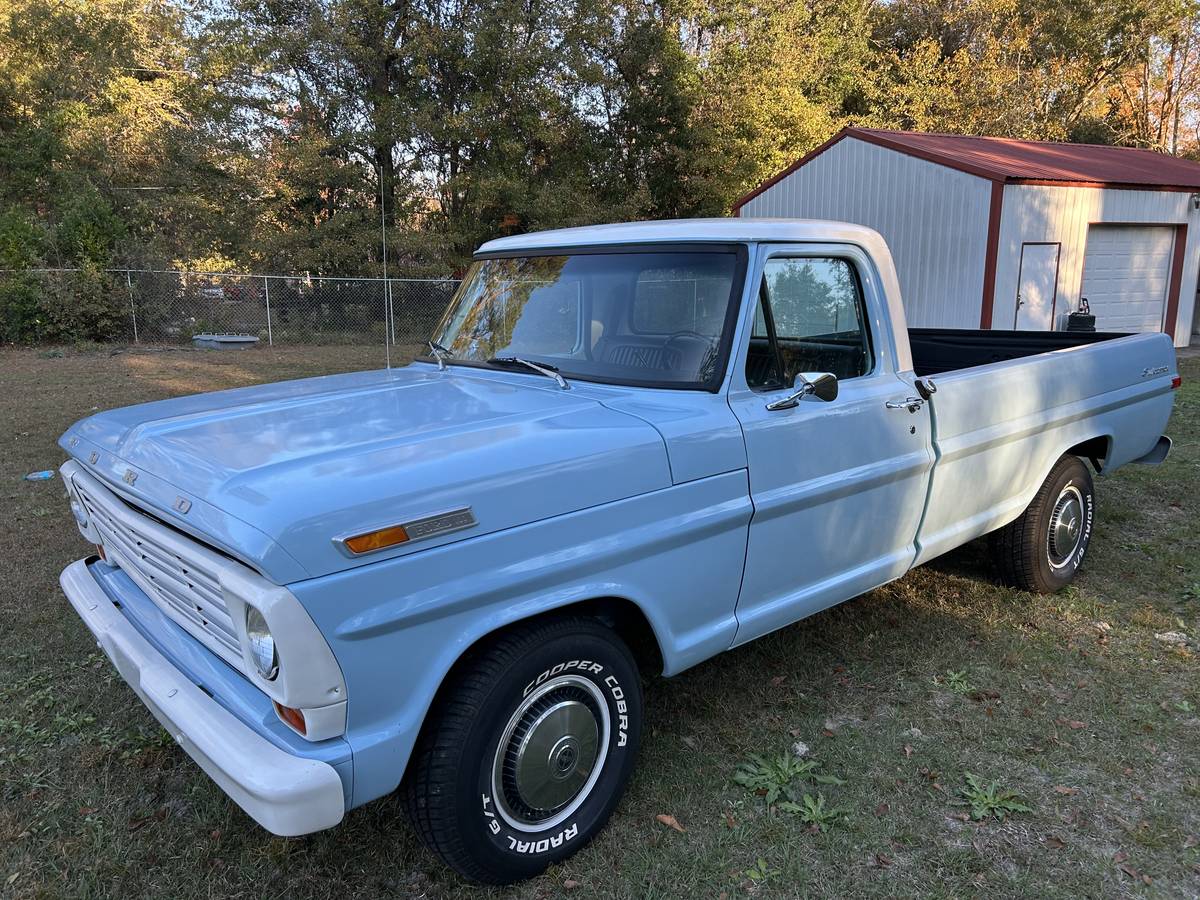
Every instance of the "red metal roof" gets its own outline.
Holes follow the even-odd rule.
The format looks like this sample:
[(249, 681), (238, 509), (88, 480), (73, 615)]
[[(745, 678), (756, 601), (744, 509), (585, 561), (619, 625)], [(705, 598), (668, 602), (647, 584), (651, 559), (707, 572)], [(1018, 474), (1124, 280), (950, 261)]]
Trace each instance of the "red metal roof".
[(1148, 150), (1100, 145), (1060, 143), (944, 134), (896, 131), (847, 127), (824, 144), (735, 203), (735, 210), (839, 141), (851, 137), (998, 182), (1074, 186), (1121, 187), (1183, 191), (1200, 190), (1200, 163)]

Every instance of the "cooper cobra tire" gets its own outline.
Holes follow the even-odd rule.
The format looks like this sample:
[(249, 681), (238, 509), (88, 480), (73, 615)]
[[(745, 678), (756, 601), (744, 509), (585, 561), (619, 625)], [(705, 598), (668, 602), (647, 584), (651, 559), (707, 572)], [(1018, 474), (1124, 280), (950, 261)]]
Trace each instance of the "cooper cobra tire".
[(1056, 463), (1027, 509), (1013, 522), (993, 533), (991, 540), (992, 554), (1002, 580), (1009, 585), (1034, 593), (1050, 593), (1061, 589), (1072, 581), (1085, 556), (1092, 533), (1095, 511), (1095, 499), (1092, 476), (1085, 463), (1076, 456), (1064, 456)]
[(402, 788), (409, 816), (424, 843), (460, 874), (479, 883), (505, 884), (531, 877), (580, 850), (604, 826), (625, 789), (634, 766), (641, 733), (642, 698), (637, 668), (631, 653), (615, 632), (593, 618), (566, 618), (517, 627), (490, 642), (456, 669), (422, 732)]

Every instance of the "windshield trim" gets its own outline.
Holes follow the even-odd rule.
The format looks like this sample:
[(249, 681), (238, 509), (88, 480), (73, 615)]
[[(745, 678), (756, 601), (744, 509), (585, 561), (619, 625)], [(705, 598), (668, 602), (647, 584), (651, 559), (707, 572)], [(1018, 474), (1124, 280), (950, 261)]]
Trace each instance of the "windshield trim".
[[(512, 249), (496, 252), (474, 254), (473, 261), (493, 259), (516, 259), (543, 256), (681, 252), (733, 253), (735, 260), (729, 298), (712, 376), (707, 381), (665, 381), (641, 379), (616, 378), (583, 374), (564, 369), (561, 374), (569, 380), (625, 387), (698, 391), (718, 393), (726, 377), (737, 323), (741, 308), (749, 257), (748, 244), (736, 242), (680, 242), (613, 243), (581, 246), (532, 248), (525, 250)], [(447, 366), (460, 366), (494, 371), (507, 371), (483, 361), (464, 360), (451, 357), (445, 360)], [(414, 358), (423, 362), (433, 362), (435, 358), (426, 353)], [(542, 361), (534, 354), (534, 361)]]

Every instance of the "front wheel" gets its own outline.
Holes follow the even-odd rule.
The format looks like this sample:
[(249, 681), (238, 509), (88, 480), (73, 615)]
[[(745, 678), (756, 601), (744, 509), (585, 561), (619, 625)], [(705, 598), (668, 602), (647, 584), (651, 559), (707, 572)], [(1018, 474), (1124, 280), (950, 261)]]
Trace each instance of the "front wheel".
[(572, 618), (518, 626), (473, 655), (458, 670), (429, 716), (403, 788), (410, 817), (424, 842), (461, 875), (476, 881), (502, 885), (530, 877), (581, 849), (606, 824), (632, 773), (641, 734), (642, 700), (637, 667), (627, 647), (613, 631), (594, 619)]
[(1030, 504), (1021, 516), (992, 534), (991, 551), (1002, 580), (1008, 584), (1030, 592), (1051, 593), (1064, 587), (1072, 581), (1084, 558), (1092, 533), (1095, 505), (1094, 487), (1090, 471), (1080, 458), (1065, 455), (1055, 465)]

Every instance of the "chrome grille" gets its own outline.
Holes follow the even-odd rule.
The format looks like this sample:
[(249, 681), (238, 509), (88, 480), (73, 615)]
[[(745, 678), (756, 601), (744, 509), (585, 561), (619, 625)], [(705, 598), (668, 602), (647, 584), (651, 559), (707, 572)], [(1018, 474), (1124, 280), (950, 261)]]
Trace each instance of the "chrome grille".
[(205, 562), (207, 557), (216, 556), (212, 551), (132, 509), (96, 481), (77, 476), (72, 481), (90, 521), (100, 534), (107, 555), (168, 615), (226, 661), (241, 669), (243, 661), (240, 643), (222, 594), (215, 566)]

